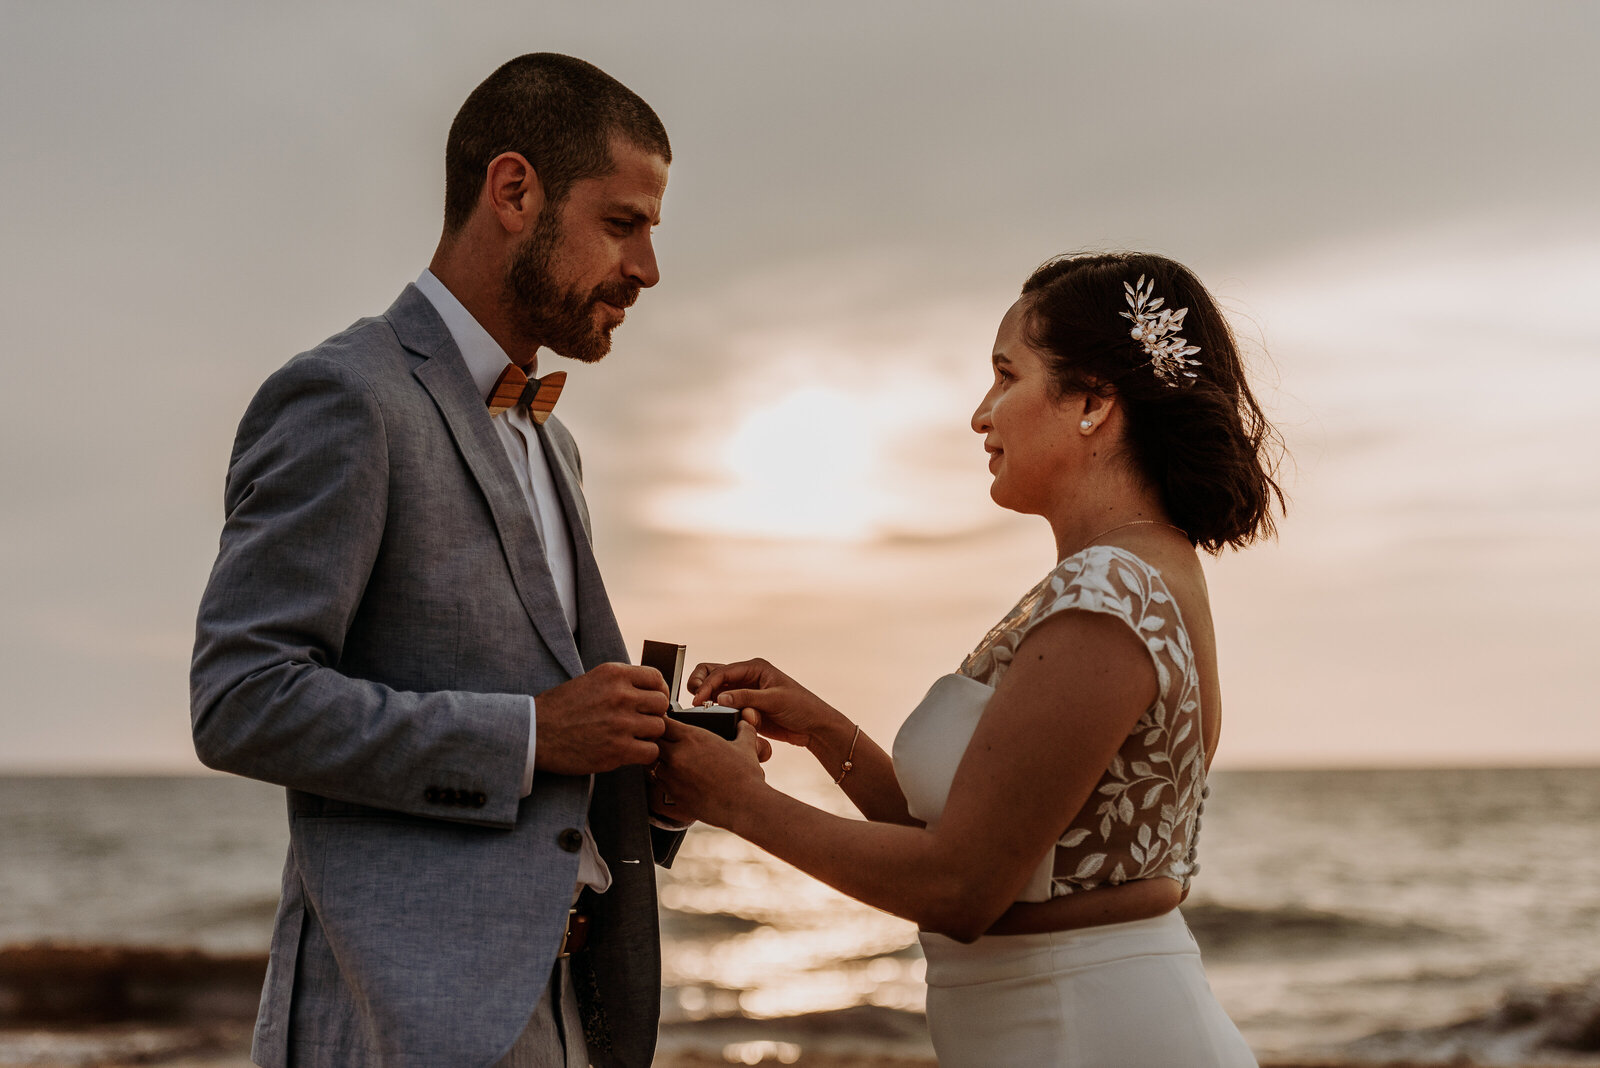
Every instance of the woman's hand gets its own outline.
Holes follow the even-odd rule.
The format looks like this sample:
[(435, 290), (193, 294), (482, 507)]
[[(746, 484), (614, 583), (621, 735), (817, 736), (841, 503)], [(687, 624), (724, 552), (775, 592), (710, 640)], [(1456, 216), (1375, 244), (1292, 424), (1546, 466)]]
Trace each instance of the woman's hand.
[(653, 770), (654, 790), (662, 794), (661, 803), (671, 806), (660, 810), (676, 820), (704, 822), (727, 829), (753, 794), (766, 787), (759, 748), (764, 744), (748, 720), (740, 721), (736, 741), (728, 742), (709, 731), (668, 719), (666, 733), (658, 740), (662, 758)]
[(808, 746), (814, 734), (837, 733), (852, 729), (852, 725), (836, 710), (762, 658), (728, 664), (701, 663), (691, 673), (688, 684), (697, 705), (713, 699), (721, 706), (753, 710), (759, 714), (756, 726), (762, 735), (797, 746)]

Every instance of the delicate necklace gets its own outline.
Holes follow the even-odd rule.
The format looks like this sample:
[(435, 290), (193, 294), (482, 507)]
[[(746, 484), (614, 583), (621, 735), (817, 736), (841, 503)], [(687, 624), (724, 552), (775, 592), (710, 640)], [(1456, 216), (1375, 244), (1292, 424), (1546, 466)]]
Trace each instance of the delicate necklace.
[(1108, 535), (1127, 528), (1140, 525), (1154, 525), (1167, 527), (1174, 530), (1187, 537), (1187, 532), (1173, 524), (1161, 521), (1147, 520), (1126, 522), (1101, 532), (1087, 541), (1077, 552), (1081, 552)]

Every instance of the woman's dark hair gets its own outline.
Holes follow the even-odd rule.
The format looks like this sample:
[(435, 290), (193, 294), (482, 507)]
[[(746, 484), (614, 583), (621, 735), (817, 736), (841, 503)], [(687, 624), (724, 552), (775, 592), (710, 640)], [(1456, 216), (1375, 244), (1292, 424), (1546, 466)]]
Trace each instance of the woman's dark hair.
[(522, 55), (503, 64), (469, 95), (451, 125), (446, 146), (445, 232), (454, 234), (467, 222), (482, 190), (488, 164), (503, 152), (521, 153), (537, 173), (549, 205), (560, 205), (576, 181), (608, 175), (613, 167), (611, 140), (616, 135), (670, 163), (671, 147), (660, 119), (646, 102), (611, 76), (585, 61), (551, 52)]
[[(1027, 340), (1045, 359), (1060, 394), (1115, 395), (1125, 415), (1127, 461), (1157, 488), (1172, 522), (1184, 530), (1192, 543), (1214, 554), (1229, 545), (1238, 548), (1275, 534), (1273, 504), (1282, 513), (1285, 498), (1274, 477), (1283, 445), (1250, 391), (1231, 328), (1195, 274), (1174, 261), (1148, 253), (1115, 252), (1063, 256), (1044, 263), (1024, 283)], [(1175, 385), (1157, 376), (1143, 345), (1129, 334), (1133, 324), (1118, 313), (1130, 310), (1123, 285), (1134, 285), (1142, 274), (1168, 309), (1188, 308), (1179, 333), (1198, 348), (1196, 377)]]

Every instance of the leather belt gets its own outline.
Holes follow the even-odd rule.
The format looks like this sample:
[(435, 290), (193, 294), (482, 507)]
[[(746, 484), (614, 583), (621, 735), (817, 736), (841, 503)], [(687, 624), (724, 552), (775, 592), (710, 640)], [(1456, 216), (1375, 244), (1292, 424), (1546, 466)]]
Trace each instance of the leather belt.
[(575, 906), (569, 912), (562, 942), (557, 954), (558, 958), (566, 958), (586, 948), (591, 926), (591, 918), (588, 913)]

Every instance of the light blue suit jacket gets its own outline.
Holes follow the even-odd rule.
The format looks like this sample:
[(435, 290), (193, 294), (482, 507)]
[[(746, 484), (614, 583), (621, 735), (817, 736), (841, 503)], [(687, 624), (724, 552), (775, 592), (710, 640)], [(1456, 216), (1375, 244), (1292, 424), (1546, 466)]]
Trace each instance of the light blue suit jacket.
[[(520, 1035), (551, 973), (576, 878), (588, 779), (538, 773), (530, 796), (519, 797), (527, 750), (528, 698), (606, 661), (629, 660), (594, 559), (576, 446), (554, 417), (540, 431), (574, 541), (579, 622), (575, 636), (565, 622), (535, 524), (460, 353), (430, 302), (409, 285), (392, 307), (293, 359), (264, 383), (242, 419), (230, 464), (220, 551), (199, 612), (190, 688), (196, 751), (208, 766), (287, 786), (290, 843), (253, 1056), (263, 1066), (490, 1066)], [(630, 767), (598, 777), (587, 816), (615, 882), (595, 900), (592, 946), (573, 960), (594, 1061), (599, 1066), (645, 1066), (652, 1058), (659, 1007), (659, 944), (643, 769)]]

